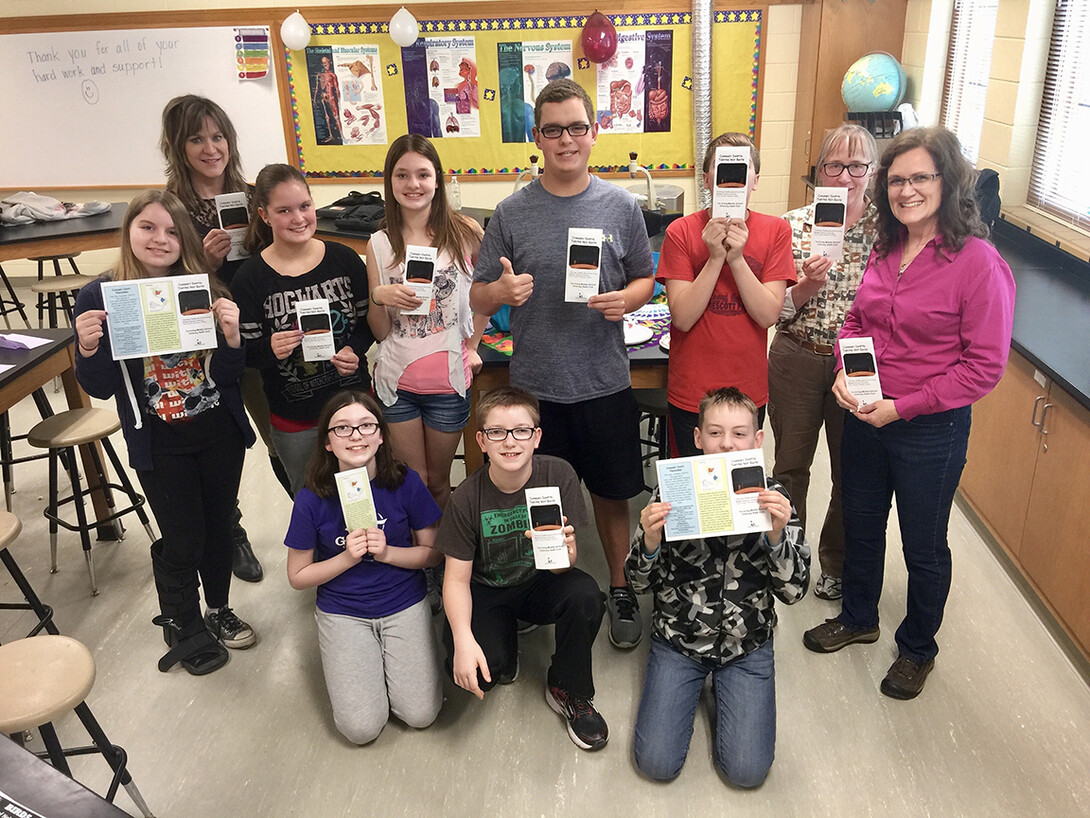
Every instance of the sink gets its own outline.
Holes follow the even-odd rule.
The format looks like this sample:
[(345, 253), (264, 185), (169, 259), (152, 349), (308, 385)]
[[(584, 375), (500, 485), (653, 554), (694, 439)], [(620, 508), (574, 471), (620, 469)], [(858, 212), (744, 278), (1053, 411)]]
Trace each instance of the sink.
[(665, 211), (641, 209), (647, 231), (648, 237), (653, 237), (665, 232), (666, 227), (674, 220), (681, 217), (683, 213), (679, 211)]

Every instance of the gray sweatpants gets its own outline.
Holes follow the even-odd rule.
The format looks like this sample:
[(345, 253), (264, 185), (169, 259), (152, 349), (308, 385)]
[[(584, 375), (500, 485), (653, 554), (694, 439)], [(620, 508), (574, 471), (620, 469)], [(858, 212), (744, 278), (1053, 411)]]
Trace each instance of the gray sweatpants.
[(337, 729), (351, 742), (362, 745), (377, 739), (391, 713), (413, 728), (428, 727), (438, 715), (442, 702), (441, 668), (429, 605), (425, 599), (403, 611), (385, 618), (367, 619), (326, 613), (315, 609), (323, 669)]

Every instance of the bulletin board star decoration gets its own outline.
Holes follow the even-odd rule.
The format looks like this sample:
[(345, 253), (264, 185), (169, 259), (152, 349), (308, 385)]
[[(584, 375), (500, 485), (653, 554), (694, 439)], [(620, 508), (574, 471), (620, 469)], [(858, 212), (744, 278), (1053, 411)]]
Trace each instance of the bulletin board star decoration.
[(687, 90), (692, 90), (693, 84), (692, 77), (686, 75), (682, 81), (682, 87)]
[(588, 58), (584, 57), (580, 57), (578, 60), (578, 68), (581, 70), (585, 70), (589, 67), (590, 63)]
[(399, 72), (398, 67), (396, 63), (391, 63), (386, 66), (385, 69), (388, 76), (397, 76)]
[(496, 97), (496, 93), (495, 89), (487, 88), (484, 91), (484, 99), (489, 102), (494, 101)]

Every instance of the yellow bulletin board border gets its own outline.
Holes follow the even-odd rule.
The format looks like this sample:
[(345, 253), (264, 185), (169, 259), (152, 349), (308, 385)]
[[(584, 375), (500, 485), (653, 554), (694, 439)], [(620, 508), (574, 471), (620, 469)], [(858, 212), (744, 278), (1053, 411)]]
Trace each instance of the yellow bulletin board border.
[[(561, 16), (493, 17), (419, 20), (421, 36), (474, 36), (480, 75), (480, 137), (439, 139), (436, 144), (449, 171), (467, 179), (502, 178), (523, 170), (530, 154), (538, 152), (532, 142), (500, 143), (495, 51), (501, 38), (572, 39), (573, 75), (595, 98), (596, 66), (583, 58), (578, 38), (587, 16), (578, 14)], [(318, 146), (313, 121), (310, 83), (302, 53), (286, 51), (287, 86), (298, 167), (312, 180), (381, 178), (388, 143), (407, 130), (404, 108), (404, 87), (400, 70), (400, 50), (388, 37), (389, 24), (381, 21), (332, 21), (311, 24), (311, 46), (374, 44), (359, 37), (379, 37), (384, 101), (387, 113), (387, 144)], [(628, 173), (628, 150), (637, 149), (641, 164), (666, 175), (688, 175), (694, 166), (692, 138), (691, 13), (681, 10), (607, 14), (621, 35), (627, 29), (670, 29), (673, 33), (671, 85), (671, 131), (658, 133), (612, 134), (601, 132), (593, 156), (606, 163), (590, 167), (594, 173)], [(756, 136), (764, 8), (717, 10), (713, 15), (713, 130), (744, 130)], [(486, 139), (494, 162), (482, 153), (480, 141)], [(720, 38), (730, 37), (729, 47), (716, 47)]]

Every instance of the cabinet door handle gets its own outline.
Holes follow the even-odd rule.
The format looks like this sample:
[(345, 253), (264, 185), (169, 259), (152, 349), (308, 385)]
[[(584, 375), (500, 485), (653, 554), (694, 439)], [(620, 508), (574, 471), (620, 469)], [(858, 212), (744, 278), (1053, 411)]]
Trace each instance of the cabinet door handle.
[(1046, 403), (1043, 408), (1039, 425), (1040, 429), (1042, 435), (1048, 435), (1049, 431), (1045, 427), (1045, 423), (1048, 410), (1054, 405), (1050, 403)]
[(1036, 418), (1039, 405), (1041, 401), (1046, 399), (1048, 395), (1041, 395), (1036, 397), (1033, 405), (1033, 409), (1031, 417), (1031, 425), (1040, 428), (1041, 426), (1041, 422), (1037, 421)]

